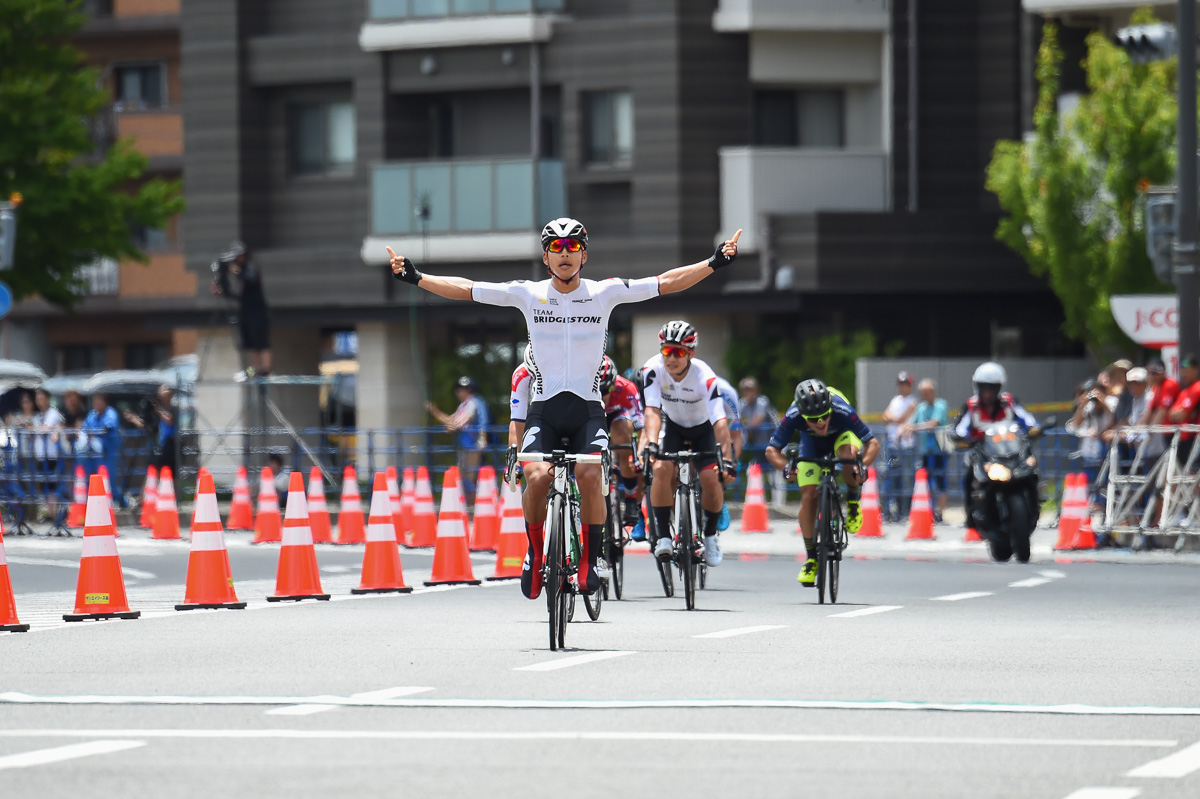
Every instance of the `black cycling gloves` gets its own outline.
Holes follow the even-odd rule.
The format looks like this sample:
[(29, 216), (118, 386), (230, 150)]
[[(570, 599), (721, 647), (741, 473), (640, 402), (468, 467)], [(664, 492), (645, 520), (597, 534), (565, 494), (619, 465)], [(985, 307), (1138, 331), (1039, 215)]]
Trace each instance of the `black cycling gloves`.
[(730, 265), (737, 257), (736, 252), (733, 256), (727, 255), (723, 252), (724, 242), (717, 246), (713, 255), (708, 260), (708, 265), (715, 271)]
[(401, 274), (393, 272), (393, 276), (397, 279), (410, 284), (417, 286), (423, 275), (415, 266), (411, 260), (406, 257), (402, 259), (404, 270)]

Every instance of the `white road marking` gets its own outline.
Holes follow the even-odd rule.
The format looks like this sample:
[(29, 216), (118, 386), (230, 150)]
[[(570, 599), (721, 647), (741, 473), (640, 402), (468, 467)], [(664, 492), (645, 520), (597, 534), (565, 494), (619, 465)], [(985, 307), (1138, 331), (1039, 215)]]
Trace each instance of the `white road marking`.
[(0, 757), (0, 770), (19, 768), (49, 764), (82, 757), (111, 753), (145, 746), (147, 742), (136, 740), (98, 740)]
[[(513, 699), (408, 698), (365, 700), (333, 695), (297, 696), (193, 696), (167, 695), (32, 695), (19, 692), (0, 692), (0, 704), (43, 705), (114, 705), (257, 706), (310, 704), (325, 704), (349, 706), (415, 708), (518, 709), (698, 709), (723, 708), (756, 709), (800, 709), (921, 711), (1089, 716), (1159, 716), (1200, 717), (1200, 707), (1172, 706), (1101, 706), (1076, 704), (1054, 705), (1032, 705), (993, 703), (951, 703), (869, 700), (736, 699), (571, 699), (567, 700)], [(604, 657), (633, 653), (621, 651), (596, 653)], [(0, 728), (0, 738), (9, 734)]]
[(985, 597), (993, 595), (993, 592), (965, 592), (941, 596), (932, 598), (932, 601), (958, 601), (975, 598)]
[(1050, 578), (1042, 577), (1033, 577), (1013, 582), (1008, 584), (1008, 587), (1013, 588), (1023, 588), (1034, 587), (1046, 584), (1052, 581)]
[(49, 738), (94, 737), (166, 739), (178, 738), (207, 739), (388, 740), (534, 740), (677, 741), (712, 742), (885, 744), (897, 744), (1036, 747), (1163, 748), (1178, 744), (1172, 740), (1108, 739), (969, 738), (957, 737), (763, 733), (732, 732), (535, 730), (526, 731), (392, 730), (263, 729), (129, 729), (107, 730), (72, 729), (0, 729), (0, 738)]
[[(399, 687), (363, 693), (354, 694), (349, 698), (367, 700), (390, 699), (418, 694), (434, 690), (432, 687)], [(309, 715), (337, 708), (339, 705), (325, 704), (300, 704), (280, 707), (266, 711), (266, 715), (288, 715), (292, 716)]]
[(889, 606), (885, 605), (858, 609), (842, 613), (832, 614), (827, 618), (849, 618), (872, 615), (900, 609), (904, 606)]
[(1181, 778), (1187, 776), (1200, 769), (1200, 742), (1192, 745), (1165, 757), (1151, 762), (1130, 771), (1125, 775), (1129, 777), (1168, 778)]
[(320, 570), (325, 573), (336, 574), (348, 573), (355, 570), (353, 567), (341, 565), (328, 565), (326, 566), (321, 566)]
[(517, 668), (513, 670), (540, 671), (548, 671), (571, 667), (597, 661), (628, 655), (636, 653), (632, 651), (615, 650), (613, 651), (603, 651), (595, 652), (543, 662)]
[(726, 630), (691, 636), (694, 638), (709, 639), (718, 639), (784, 628), (788, 625), (759, 625)]
[(1074, 791), (1064, 799), (1133, 799), (1141, 793), (1141, 789), (1124, 787), (1088, 787)]
[(1066, 573), (1056, 570), (1043, 570), (1038, 573), (1044, 577), (1055, 579), (1066, 578)]
[[(6, 561), (11, 564), (54, 567), (74, 569), (78, 569), (80, 564), (79, 559), (71, 560), (40, 558), (31, 558), (15, 556), (9, 556)], [(156, 579), (156, 574), (137, 569), (123, 566), (122, 571), (126, 577), (137, 579)]]

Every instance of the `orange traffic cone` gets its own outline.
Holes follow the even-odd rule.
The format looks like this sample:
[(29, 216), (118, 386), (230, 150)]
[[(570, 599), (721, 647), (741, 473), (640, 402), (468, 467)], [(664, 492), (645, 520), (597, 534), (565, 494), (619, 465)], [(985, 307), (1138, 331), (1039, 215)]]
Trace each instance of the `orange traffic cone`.
[(412, 531), (409, 543), (410, 547), (425, 547), (434, 546), (437, 540), (439, 524), (435, 510), (429, 475), (426, 467), (422, 466), (417, 471)]
[(65, 622), (112, 618), (137, 619), (141, 612), (129, 610), (119, 555), (117, 550), (111, 506), (105, 493), (103, 477), (98, 473), (90, 477), (83, 544), (74, 613), (63, 615)]
[[(388, 504), (391, 509), (391, 525), (396, 531), (396, 543), (404, 543), (404, 514), (400, 498), (400, 478), (396, 473), (396, 467), (389, 467), (385, 474), (388, 479)], [(371, 525), (371, 519), (367, 518), (367, 524)], [(373, 504), (374, 499), (373, 494), (371, 500)]]
[(455, 493), (456, 500), (463, 531), (463, 535), (469, 543), (471, 539), (470, 523), (465, 494), (465, 483), (459, 470), (456, 466), (451, 466), (447, 471), (446, 478), (452, 473), (454, 478), (454, 482), (457, 489)]
[(1086, 476), (1070, 473), (1065, 476), (1063, 497), (1058, 528), (1058, 537), (1054, 549), (1059, 550), (1072, 549), (1080, 529), (1081, 517), (1078, 499), (1081, 479), (1086, 482)]
[(860, 510), (862, 515), (862, 526), (856, 536), (861, 537), (883, 537), (881, 514), (879, 503), (878, 488), (876, 473), (873, 467), (868, 467), (868, 476), (862, 490)]
[(1072, 549), (1081, 550), (1095, 549), (1097, 544), (1092, 525), (1090, 487), (1086, 474), (1079, 474), (1077, 478), (1077, 506), (1079, 517), (1079, 528), (1071, 547)]
[(360, 585), (351, 590), (351, 594), (382, 593), (394, 592), (409, 593), (412, 589), (406, 586), (403, 579), (402, 568), (392, 511), (392, 497), (388, 487), (389, 479), (385, 472), (376, 472), (374, 479), (366, 535), (366, 543)]
[(338, 531), (337, 544), (352, 544), (365, 542), (365, 522), (355, 469), (350, 465), (346, 465), (344, 472), (344, 478), (338, 520)]
[(225, 543), (212, 474), (202, 470), (199, 479), (191, 528), (191, 548), (188, 564), (184, 602), (175, 606), (175, 610), (208, 609), (245, 609), (246, 603), (238, 600), (234, 588), (228, 553)]
[(253, 508), (251, 503), (247, 471), (244, 466), (240, 466), (237, 471), (233, 491), (228, 527), (229, 531), (242, 530), (253, 530), (255, 526)]
[(266, 597), (268, 602), (297, 601), (306, 599), (330, 600), (330, 595), (323, 592), (320, 581), (319, 569), (309, 523), (303, 479), (299, 471), (292, 471), (290, 478), (277, 576), (276, 595)]
[(0, 522), (0, 632), (25, 632), (29, 630), (29, 624), (20, 624), (16, 611), (15, 599), (8, 568), (3, 540), (3, 526)]
[(471, 550), (495, 550), (499, 531), (500, 518), (498, 514), (496, 477), (495, 470), (490, 466), (484, 466), (480, 469), (477, 481), (476, 503), (473, 522), (474, 530), (471, 546)]
[(275, 487), (273, 471), (268, 467), (263, 467), (260, 474), (258, 505), (255, 523), (255, 537), (251, 543), (274, 543), (282, 540), (282, 522), (279, 505), (278, 495)]
[(327, 505), (321, 470), (317, 466), (313, 466), (310, 471), (307, 496), (310, 527), (314, 543), (333, 543), (331, 520)]
[(968, 527), (964, 538), (964, 542), (968, 543), (983, 542), (982, 538), (976, 529), (972, 527)]
[(85, 520), (87, 497), (87, 479), (82, 465), (77, 465), (75, 469), (75, 475), (73, 493), (73, 500), (68, 512), (67, 527), (83, 527)]
[(767, 506), (765, 502), (762, 469), (758, 464), (751, 464), (748, 471), (748, 481), (740, 528), (742, 533), (769, 533), (770, 529)]
[(152, 465), (148, 465), (143, 490), (141, 512), (139, 522), (140, 527), (146, 529), (153, 529), (156, 516), (156, 501), (157, 469)]
[(178, 510), (173, 484), (173, 476), (169, 467), (164, 466), (158, 481), (157, 511), (154, 518), (152, 539), (181, 539)]
[(934, 539), (932, 510), (931, 506), (926, 469), (917, 469), (909, 517), (909, 527), (906, 540)]
[(108, 504), (114, 532), (114, 537), (118, 537), (119, 533), (117, 530), (117, 520), (115, 514), (115, 508), (108, 471), (106, 465), (100, 464), (96, 472), (101, 476)]
[(497, 557), (495, 574), (487, 580), (497, 580), (519, 578), (521, 574), (523, 563), (529, 544), (525, 529), (522, 504), (522, 491), (517, 487), (503, 484), (500, 490), (502, 505), (501, 519), (497, 545)]
[(401, 523), (399, 531), (399, 540), (401, 544), (407, 545), (413, 531), (413, 513), (415, 501), (415, 482), (413, 470), (406, 467), (403, 472), (401, 487)]
[(446, 471), (437, 528), (437, 535), (431, 579), (424, 583), (428, 586), (440, 584), (461, 583), (476, 585), (481, 581), (474, 579), (463, 517), (461, 493), (457, 481), (457, 470), (452, 468)]

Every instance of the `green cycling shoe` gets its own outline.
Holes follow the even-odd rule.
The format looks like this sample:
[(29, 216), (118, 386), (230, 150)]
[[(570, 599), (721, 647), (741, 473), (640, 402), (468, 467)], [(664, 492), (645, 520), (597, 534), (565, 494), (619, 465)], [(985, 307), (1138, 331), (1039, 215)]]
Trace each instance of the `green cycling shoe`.
[(846, 517), (845, 521), (846, 529), (850, 534), (856, 534), (860, 531), (863, 524), (863, 518), (859, 500), (848, 500)]
[(806, 587), (814, 587), (818, 570), (818, 564), (816, 558), (809, 558), (805, 563), (797, 579), (800, 584)]

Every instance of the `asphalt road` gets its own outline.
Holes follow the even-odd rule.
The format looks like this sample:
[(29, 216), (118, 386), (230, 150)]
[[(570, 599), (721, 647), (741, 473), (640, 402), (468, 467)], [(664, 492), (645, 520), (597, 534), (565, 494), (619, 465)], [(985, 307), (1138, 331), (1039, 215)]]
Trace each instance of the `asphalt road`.
[[(726, 533), (729, 559), (712, 573), (695, 613), (684, 610), (682, 597), (665, 599), (648, 555), (628, 557), (626, 601), (605, 603), (601, 621), (570, 624), (565, 652), (548, 651), (544, 602), (526, 602), (513, 582), (418, 590), (407, 596), (353, 597), (362, 547), (317, 547), (329, 603), (268, 604), (278, 549), (246, 545), (246, 534), (228, 534), (236, 587), (249, 610), (176, 612), (186, 568), (187, 544), (149, 541), (136, 532), (118, 539), (132, 608), (144, 611), (141, 620), (62, 624), (73, 602), (79, 540), (5, 539), (20, 615), (35, 631), (0, 635), (0, 794), (6, 797), (462, 795), (674, 796), (1007, 797), (1098, 799), (1200, 796), (1200, 575), (1194, 559), (1059, 562), (1044, 554), (1028, 565), (985, 563), (979, 549), (904, 547), (896, 541), (854, 543), (843, 571), (841, 604), (822, 606), (794, 581), (799, 564), (789, 555), (732, 554), (732, 550), (781, 549)], [(430, 552), (403, 552), (406, 580), (419, 587), (432, 565)], [(492, 573), (491, 555), (475, 559), (477, 577)]]

